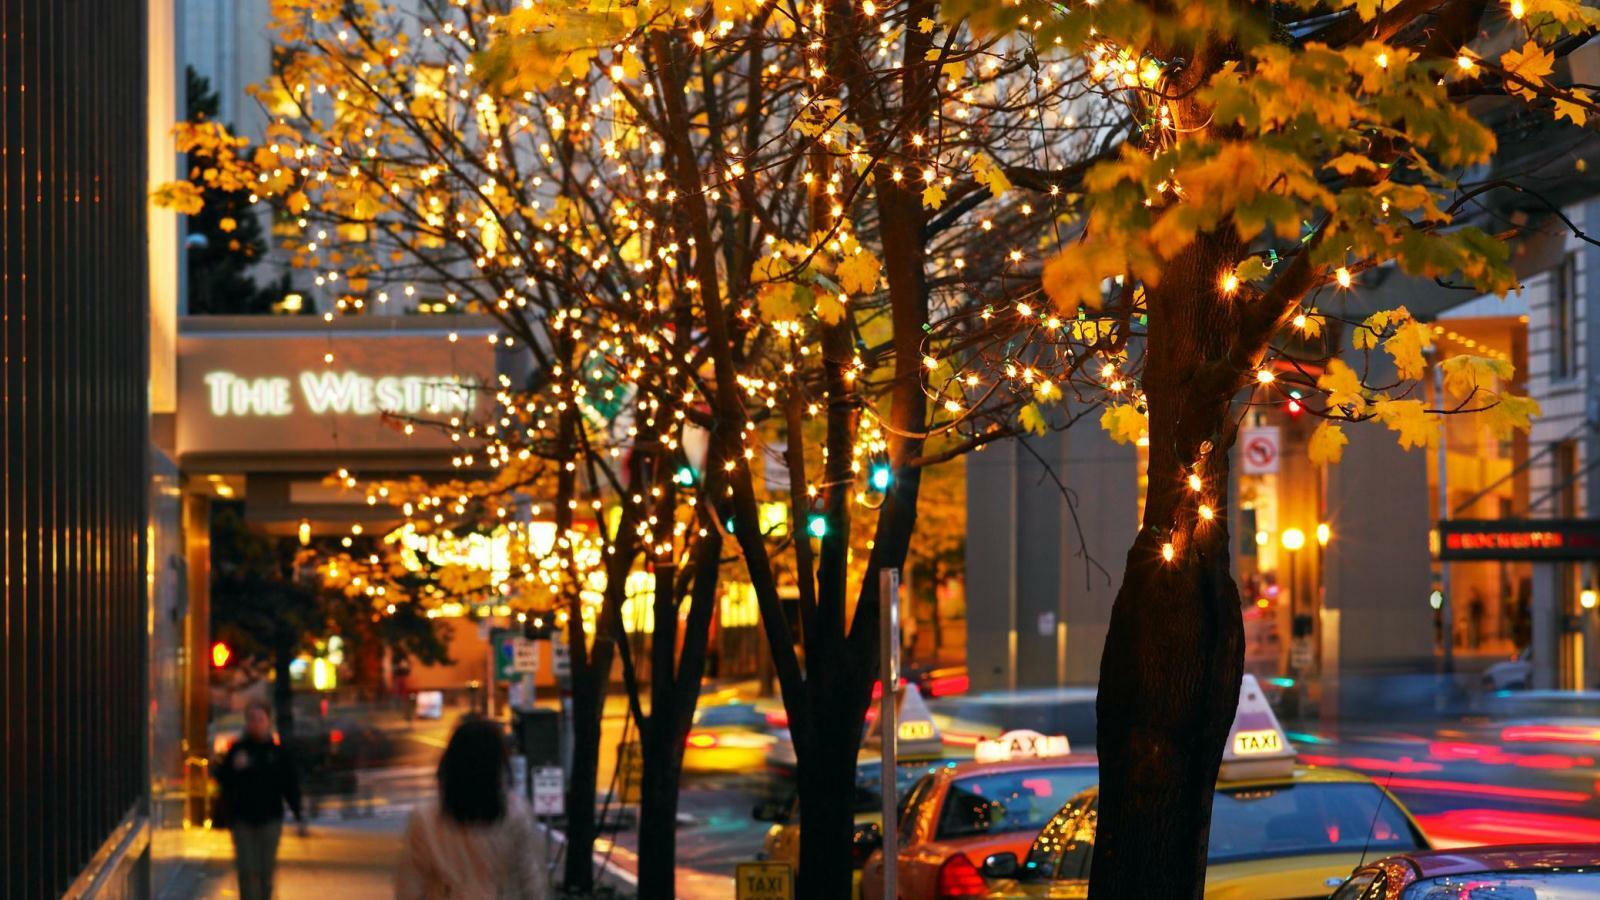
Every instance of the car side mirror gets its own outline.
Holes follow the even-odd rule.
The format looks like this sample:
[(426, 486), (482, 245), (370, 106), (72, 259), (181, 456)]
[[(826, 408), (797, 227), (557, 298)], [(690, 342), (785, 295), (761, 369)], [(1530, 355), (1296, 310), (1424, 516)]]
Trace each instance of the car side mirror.
[(758, 821), (780, 823), (788, 821), (788, 804), (782, 801), (770, 800), (765, 800), (756, 804), (752, 811), (752, 818)]
[(883, 833), (880, 825), (876, 823), (864, 823), (856, 826), (852, 835), (852, 859), (854, 868), (860, 869), (867, 859), (883, 846)]
[(1017, 856), (1010, 852), (1003, 852), (987, 856), (979, 872), (986, 878), (996, 879), (1017, 877), (1019, 866)]

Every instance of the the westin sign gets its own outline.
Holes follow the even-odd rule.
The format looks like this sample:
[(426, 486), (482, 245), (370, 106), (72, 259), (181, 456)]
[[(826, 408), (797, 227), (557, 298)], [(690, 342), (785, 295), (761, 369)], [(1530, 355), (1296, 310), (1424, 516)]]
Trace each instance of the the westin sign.
[[(440, 452), (453, 446), (446, 432), (429, 424), (471, 419), (488, 410), (497, 371), (495, 347), (490, 344), (488, 327), (469, 319), (439, 323), (407, 317), (386, 322), (383, 317), (332, 325), (311, 318), (185, 318), (179, 337), (177, 443), (181, 456)], [(407, 435), (404, 424), (415, 425)]]

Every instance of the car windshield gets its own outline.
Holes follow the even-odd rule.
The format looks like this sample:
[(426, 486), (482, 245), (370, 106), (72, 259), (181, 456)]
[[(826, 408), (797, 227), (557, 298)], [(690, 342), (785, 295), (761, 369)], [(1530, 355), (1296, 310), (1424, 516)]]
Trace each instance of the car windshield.
[(1387, 852), (1425, 848), (1403, 813), (1376, 785), (1363, 783), (1299, 783), (1257, 788), (1218, 790), (1214, 799), (1208, 861), (1213, 864), (1259, 858), (1365, 850)]
[(1487, 873), (1439, 877), (1419, 881), (1410, 886), (1403, 895), (1406, 900), (1573, 900), (1600, 896), (1600, 872), (1556, 871)]
[(936, 836), (939, 840), (969, 836), (1040, 830), (1069, 798), (1097, 781), (1097, 769), (1092, 766), (1065, 766), (1057, 768), (1034, 768), (1005, 771), (956, 779), (950, 787), (940, 814)]
[(751, 704), (729, 704), (718, 706), (704, 707), (698, 710), (695, 717), (695, 724), (706, 727), (737, 726), (762, 727), (766, 725), (766, 717)]
[[(882, 800), (881, 793), (881, 762), (875, 761), (858, 766), (856, 778), (855, 812), (881, 811)], [(898, 762), (896, 769), (896, 795), (902, 801), (919, 778), (937, 771), (947, 766), (949, 762), (927, 759)]]

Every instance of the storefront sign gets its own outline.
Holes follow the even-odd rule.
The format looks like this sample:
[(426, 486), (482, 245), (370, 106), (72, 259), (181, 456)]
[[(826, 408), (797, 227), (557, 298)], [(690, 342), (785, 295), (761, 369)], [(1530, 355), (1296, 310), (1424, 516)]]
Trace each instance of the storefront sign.
[(1441, 524), (1438, 551), (1439, 559), (1447, 561), (1483, 560), (1523, 560), (1546, 561), (1600, 559), (1600, 521), (1567, 519), (1536, 520), (1518, 519), (1498, 520), (1447, 520)]
[(373, 317), (371, 322), (329, 323), (302, 317), (189, 317), (183, 320), (178, 343), (178, 404), (176, 432), (179, 456), (338, 455), (341, 465), (352, 452), (450, 453), (461, 447), (450, 439), (449, 423), (480, 418), (491, 410), (500, 368), (492, 325), (465, 317), (449, 323), (418, 322), (414, 317)]

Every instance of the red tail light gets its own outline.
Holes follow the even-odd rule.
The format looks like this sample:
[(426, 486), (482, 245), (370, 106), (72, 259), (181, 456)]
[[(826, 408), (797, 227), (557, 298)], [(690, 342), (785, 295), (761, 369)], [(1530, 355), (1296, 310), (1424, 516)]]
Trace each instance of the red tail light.
[(982, 897), (987, 891), (987, 884), (973, 863), (963, 854), (957, 853), (945, 861), (938, 870), (936, 900), (955, 900), (959, 898)]
[(769, 727), (778, 728), (788, 728), (788, 717), (785, 710), (770, 710), (765, 713), (766, 722)]
[(939, 697), (965, 693), (969, 687), (969, 676), (961, 674), (933, 678), (929, 683), (928, 694), (933, 697)]
[(688, 747), (696, 749), (710, 749), (715, 748), (718, 744), (718, 739), (714, 734), (701, 732), (702, 733), (691, 733), (688, 737), (686, 743)]
[(344, 736), (340, 729), (335, 728), (330, 731), (329, 737), (331, 743), (336, 744), (342, 743)]

